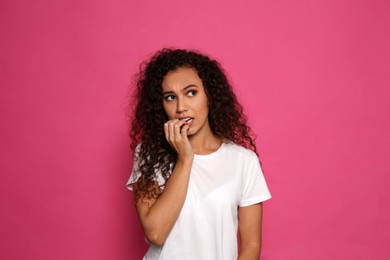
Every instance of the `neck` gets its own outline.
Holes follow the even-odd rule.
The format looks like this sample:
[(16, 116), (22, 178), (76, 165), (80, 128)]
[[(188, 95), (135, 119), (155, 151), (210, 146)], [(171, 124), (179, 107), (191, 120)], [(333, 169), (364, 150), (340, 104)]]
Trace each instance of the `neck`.
[(210, 130), (208, 133), (202, 136), (197, 135), (188, 137), (191, 144), (193, 150), (195, 154), (204, 155), (204, 154), (208, 154), (214, 152), (219, 149), (222, 143), (222, 140), (218, 137), (214, 135)]

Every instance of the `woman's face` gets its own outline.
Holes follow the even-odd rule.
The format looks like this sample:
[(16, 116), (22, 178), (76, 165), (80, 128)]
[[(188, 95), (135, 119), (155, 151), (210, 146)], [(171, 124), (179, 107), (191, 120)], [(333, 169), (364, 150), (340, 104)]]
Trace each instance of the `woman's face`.
[(181, 120), (185, 120), (189, 127), (188, 136), (192, 135), (206, 133), (210, 130), (208, 119), (208, 99), (202, 81), (195, 70), (191, 68), (179, 68), (175, 70), (168, 72), (164, 78), (162, 83), (163, 95), (163, 106), (169, 120), (177, 119)]

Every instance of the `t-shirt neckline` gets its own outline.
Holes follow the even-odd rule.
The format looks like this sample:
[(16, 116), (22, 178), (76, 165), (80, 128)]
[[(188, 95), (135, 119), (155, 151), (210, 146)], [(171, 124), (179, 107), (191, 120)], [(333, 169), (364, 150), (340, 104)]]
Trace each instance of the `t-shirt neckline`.
[(225, 142), (223, 141), (219, 148), (215, 151), (209, 154), (200, 155), (198, 154), (194, 154), (194, 158), (199, 159), (208, 159), (216, 156), (222, 151), (224, 146), (225, 146)]

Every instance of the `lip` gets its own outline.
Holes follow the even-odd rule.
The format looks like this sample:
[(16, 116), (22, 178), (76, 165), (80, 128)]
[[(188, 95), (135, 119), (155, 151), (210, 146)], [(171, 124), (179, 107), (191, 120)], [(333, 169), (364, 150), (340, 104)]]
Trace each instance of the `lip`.
[(184, 121), (186, 125), (187, 124), (191, 124), (194, 119), (193, 117), (181, 117), (177, 119), (181, 120), (179, 121)]

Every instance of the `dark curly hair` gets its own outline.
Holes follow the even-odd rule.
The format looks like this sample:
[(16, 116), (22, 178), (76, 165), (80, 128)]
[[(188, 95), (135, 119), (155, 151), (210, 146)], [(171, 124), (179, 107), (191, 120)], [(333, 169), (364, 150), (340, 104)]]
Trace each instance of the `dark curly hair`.
[(204, 86), (209, 102), (209, 112), (208, 119), (212, 133), (223, 140), (228, 140), (252, 150), (257, 154), (254, 140), (251, 136), (246, 117), (243, 113), (243, 108), (239, 103), (223, 70), (218, 62), (198, 52), (180, 49), (162, 49), (154, 54), (150, 59), (140, 65), (140, 70), (136, 77), (136, 87), (131, 100), (131, 127), (130, 132), (131, 148), (135, 155), (140, 173), (134, 198), (136, 203), (141, 195), (149, 199), (158, 197), (162, 185), (157, 189), (156, 184), (156, 171), (160, 171), (165, 181), (169, 178), (172, 167), (177, 161), (176, 153), (165, 139), (163, 125), (168, 119), (163, 107), (163, 98), (162, 83), (163, 79), (168, 72), (181, 68), (192, 68), (196, 71)]

